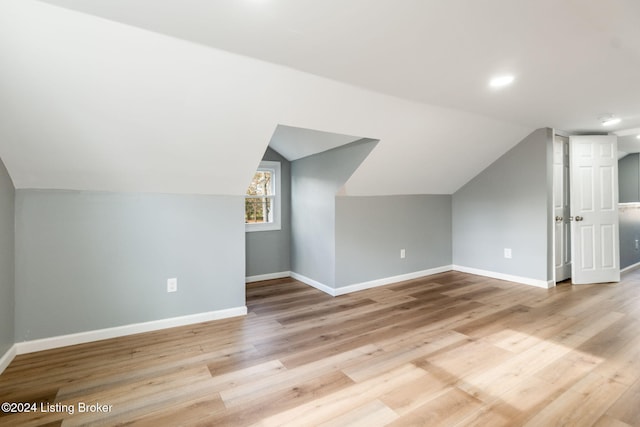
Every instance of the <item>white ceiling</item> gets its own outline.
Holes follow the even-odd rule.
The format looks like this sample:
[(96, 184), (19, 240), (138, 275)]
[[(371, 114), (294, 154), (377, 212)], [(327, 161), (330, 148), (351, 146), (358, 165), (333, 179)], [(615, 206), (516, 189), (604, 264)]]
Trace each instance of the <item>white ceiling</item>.
[[(598, 116), (613, 112), (624, 120), (612, 130), (640, 127), (640, 24), (640, 2), (629, 0), (596, 1), (592, 0), (401, 0), (46, 0), (1, 0), (0, 7), (0, 153), (17, 187), (241, 195), (278, 125), (379, 139), (378, 145), (347, 183), (346, 194), (451, 194), (536, 128), (547, 126), (568, 131), (601, 132)], [(514, 86), (497, 91), (487, 88), (488, 77), (507, 71), (516, 74)], [(291, 152), (292, 159), (306, 152)]]
[[(535, 128), (546, 126), (572, 131), (601, 130), (597, 118), (604, 113), (614, 113), (625, 119), (616, 129), (640, 127), (640, 1), (634, 0), (333, 0), (45, 0), (51, 3), (65, 6), (161, 33), (279, 64), (407, 99), (474, 112)], [(504, 72), (516, 74), (516, 86), (497, 94), (488, 89), (486, 83), (490, 76)]]

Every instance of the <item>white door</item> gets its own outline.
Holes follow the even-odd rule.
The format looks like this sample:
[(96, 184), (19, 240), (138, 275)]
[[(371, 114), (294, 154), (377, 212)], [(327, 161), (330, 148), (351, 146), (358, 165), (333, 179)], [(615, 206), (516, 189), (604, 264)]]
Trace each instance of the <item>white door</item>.
[(572, 264), (572, 283), (577, 284), (616, 282), (620, 280), (619, 259), (618, 204), (617, 140), (616, 136), (570, 136), (570, 157), (571, 169), (570, 186), (572, 226), (571, 234)]
[(569, 219), (570, 215), (569, 190), (569, 138), (557, 135), (554, 137), (553, 170), (553, 183), (554, 223), (555, 230), (554, 237), (554, 249), (555, 281), (558, 282), (565, 280), (571, 276), (570, 225)]

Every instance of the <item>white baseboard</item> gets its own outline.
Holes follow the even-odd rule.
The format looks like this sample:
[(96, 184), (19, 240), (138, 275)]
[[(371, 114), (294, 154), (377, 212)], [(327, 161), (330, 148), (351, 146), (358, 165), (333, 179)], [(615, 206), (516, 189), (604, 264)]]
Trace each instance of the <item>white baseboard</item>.
[(623, 273), (638, 269), (639, 267), (640, 269), (640, 262), (636, 263), (626, 267), (619, 272), (622, 273)]
[(285, 272), (281, 272), (259, 275), (251, 276), (247, 276), (245, 280), (246, 283), (250, 283), (260, 281), (276, 279), (291, 277), (291, 272), (289, 271), (283, 271)]
[(429, 269), (400, 275), (388, 277), (341, 287), (335, 289), (334, 292), (336, 296), (350, 293), (386, 285), (399, 282), (428, 276), (452, 270), (452, 265), (438, 267)]
[(452, 268), (455, 271), (467, 273), (482, 276), (519, 283), (532, 286), (548, 289), (554, 287), (555, 285), (553, 281), (547, 281), (517, 276), (495, 272), (457, 265), (453, 265)]
[(335, 297), (341, 295), (390, 284), (422, 277), (424, 277), (452, 270), (452, 266), (448, 265), (430, 269), (369, 281), (341, 287), (335, 289), (298, 273), (290, 272), (291, 277), (315, 288)]
[(0, 358), (0, 373), (1, 375), (4, 371), (9, 365), (13, 360), (17, 354), (17, 348), (15, 344), (1, 357)]
[[(389, 277), (374, 280), (340, 287), (335, 289), (298, 273), (290, 272), (274, 273), (273, 275), (251, 276), (258, 279), (254, 281), (286, 277), (291, 277), (328, 294), (332, 296), (337, 296), (368, 289), (417, 278), (424, 277), (449, 271), (457, 271), (482, 276), (548, 289), (555, 286), (554, 281), (547, 281), (511, 275), (473, 268), (455, 265), (446, 265), (440, 267)], [(640, 268), (640, 263), (634, 265)], [(251, 279), (248, 276), (247, 283)], [(633, 266), (626, 268), (629, 269)]]
[(336, 297), (335, 289), (332, 288), (326, 285), (305, 276), (294, 272), (290, 272), (290, 276), (295, 279), (315, 288), (332, 296)]
[(247, 310), (246, 306), (242, 306), (233, 308), (189, 315), (115, 327), (47, 338), (21, 342), (15, 344), (16, 354), (22, 354), (45, 350), (84, 343), (129, 335), (181, 326), (245, 315), (247, 314)]

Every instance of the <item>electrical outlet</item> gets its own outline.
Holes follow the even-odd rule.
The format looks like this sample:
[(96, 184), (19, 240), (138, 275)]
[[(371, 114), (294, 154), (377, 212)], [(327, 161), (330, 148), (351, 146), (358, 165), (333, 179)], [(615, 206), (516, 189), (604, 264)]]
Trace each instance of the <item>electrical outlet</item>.
[(401, 259), (405, 259), (406, 255), (406, 251), (405, 249), (401, 249), (400, 252), (400, 257)]
[(177, 290), (177, 278), (171, 278), (167, 279), (167, 292), (176, 292)]
[(504, 248), (504, 258), (511, 259), (512, 257), (512, 249), (510, 248)]

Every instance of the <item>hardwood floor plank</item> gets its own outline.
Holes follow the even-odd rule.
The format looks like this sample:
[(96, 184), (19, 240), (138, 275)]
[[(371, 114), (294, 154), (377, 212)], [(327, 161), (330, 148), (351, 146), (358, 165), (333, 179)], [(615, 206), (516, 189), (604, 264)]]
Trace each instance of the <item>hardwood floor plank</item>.
[(636, 426), (640, 425), (640, 379), (639, 379), (627, 389), (609, 409), (606, 414), (620, 421)]
[(542, 341), (558, 334), (577, 321), (576, 318), (554, 315), (543, 317), (539, 320), (536, 320), (536, 316), (528, 313), (526, 317), (522, 316), (509, 322), (509, 328), (499, 330), (493, 333), (489, 333), (484, 339), (498, 347), (505, 349), (514, 353), (518, 353), (530, 348)]
[(221, 395), (227, 407), (237, 406), (248, 400), (252, 399), (254, 395), (267, 392), (271, 392), (275, 390), (288, 388), (297, 383), (312, 379), (332, 371), (341, 366), (347, 366), (351, 364), (363, 363), (371, 357), (370, 354), (373, 346), (366, 346), (327, 358), (323, 358), (311, 363), (295, 368), (282, 370), (278, 375), (255, 380), (248, 383), (241, 384), (221, 391)]
[(420, 340), (415, 340), (414, 345), (409, 345), (405, 342), (387, 344), (381, 343), (379, 348), (383, 351), (376, 354), (372, 354), (370, 359), (365, 363), (361, 363), (344, 368), (341, 370), (356, 382), (365, 380), (381, 374), (390, 370), (399, 365), (417, 360), (444, 348), (447, 348), (453, 345), (462, 344), (467, 341), (467, 337), (459, 334), (447, 333), (430, 339)]
[(204, 396), (199, 398), (175, 404), (170, 404), (150, 414), (145, 414), (136, 418), (129, 415), (129, 420), (120, 422), (116, 419), (109, 420), (111, 425), (122, 426), (149, 427), (167, 426), (188, 425), (194, 424), (205, 419), (213, 414), (221, 412), (225, 410), (224, 405), (218, 397)]
[(626, 387), (621, 384), (596, 374), (590, 373), (548, 405), (528, 421), (524, 426), (591, 426), (603, 415), (610, 405), (622, 395)]
[(461, 345), (427, 358), (428, 364), (449, 372), (456, 375), (459, 379), (463, 379), (468, 376), (476, 372), (484, 371), (501, 365), (506, 361), (513, 357), (513, 353), (495, 346), (487, 342), (480, 340), (471, 340)]
[(455, 425), (481, 406), (481, 402), (463, 391), (456, 388), (452, 388), (445, 393), (389, 424), (389, 426), (451, 426)]
[(384, 374), (351, 386), (336, 392), (264, 419), (255, 425), (270, 426), (290, 425), (295, 426), (306, 425), (311, 426), (325, 422), (346, 413), (355, 408), (374, 400), (379, 396), (419, 378), (424, 378), (427, 374), (422, 370), (410, 364), (406, 364)]
[(636, 337), (618, 350), (612, 355), (606, 358), (607, 363), (603, 363), (594, 369), (594, 372), (616, 381), (630, 386), (636, 382), (640, 377), (640, 337)]
[(428, 372), (425, 376), (417, 379), (406, 384), (401, 388), (397, 388), (386, 393), (381, 396), (380, 400), (399, 415), (406, 415), (418, 408), (440, 396), (450, 391), (453, 387), (453, 381), (446, 381)]
[(378, 400), (373, 401), (356, 408), (340, 416), (318, 425), (322, 427), (339, 427), (343, 426), (356, 427), (368, 427), (376, 425), (387, 425), (399, 417), (394, 411)]
[(535, 376), (558, 388), (567, 388), (574, 384), (579, 380), (595, 369), (599, 364), (603, 362), (603, 359), (577, 350), (574, 350), (538, 371)]
[(623, 422), (614, 418), (609, 417), (605, 414), (592, 426), (597, 427), (634, 427), (631, 425)]
[(316, 377), (304, 382), (293, 382), (287, 388), (270, 389), (263, 393), (258, 394), (249, 399), (246, 404), (228, 408), (224, 413), (214, 415), (206, 419), (207, 425), (224, 426), (246, 426), (254, 424), (265, 418), (316, 400), (333, 393), (336, 393), (351, 386), (355, 383), (340, 371), (336, 371)]
[(461, 422), (461, 424), (471, 426), (504, 426), (521, 425), (543, 408), (550, 404), (555, 398), (561, 394), (563, 390), (536, 378), (528, 378), (527, 381), (520, 382), (512, 388), (497, 396), (492, 400), (473, 412)]

